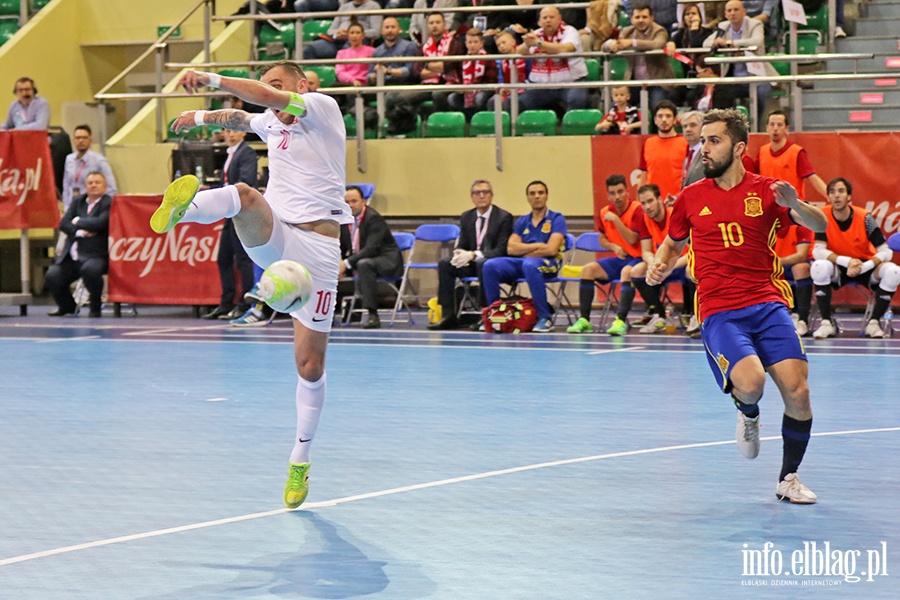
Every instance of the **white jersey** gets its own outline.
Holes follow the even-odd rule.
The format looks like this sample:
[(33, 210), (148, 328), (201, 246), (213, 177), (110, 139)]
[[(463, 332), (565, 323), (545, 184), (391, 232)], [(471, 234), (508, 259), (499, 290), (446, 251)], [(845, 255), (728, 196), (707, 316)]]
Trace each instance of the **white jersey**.
[(269, 177), (265, 196), (277, 218), (287, 223), (295, 224), (328, 219), (344, 224), (353, 223), (352, 214), (345, 200), (346, 131), (339, 107), (333, 98), (319, 93), (307, 93), (303, 95), (306, 106), (306, 115), (297, 117), (291, 125), (285, 125), (269, 110), (254, 117), (250, 123), (251, 128), (268, 144)]

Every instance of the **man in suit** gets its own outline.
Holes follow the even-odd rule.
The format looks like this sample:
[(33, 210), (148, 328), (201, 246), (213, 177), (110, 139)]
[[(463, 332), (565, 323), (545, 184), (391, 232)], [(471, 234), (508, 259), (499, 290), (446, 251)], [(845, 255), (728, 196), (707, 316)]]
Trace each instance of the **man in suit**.
[(103, 276), (108, 270), (108, 248), (109, 218), (112, 199), (107, 193), (107, 181), (102, 173), (96, 171), (90, 173), (85, 180), (86, 194), (76, 197), (69, 206), (60, 223), (59, 229), (66, 234), (67, 238), (62, 250), (46, 274), (45, 282), (57, 305), (57, 309), (51, 312), (49, 316), (67, 316), (75, 314), (77, 306), (70, 289), (71, 284), (81, 277), (89, 294), (90, 309), (89, 316), (93, 318), (101, 317), (101, 298), (104, 284)]
[(363, 308), (367, 310), (368, 316), (362, 328), (369, 329), (380, 328), (381, 324), (377, 311), (377, 280), (378, 276), (399, 277), (403, 274), (402, 256), (385, 220), (375, 209), (367, 205), (361, 189), (354, 185), (347, 185), (345, 199), (350, 207), (354, 220), (354, 224), (341, 226), (341, 251), (343, 259), (340, 264), (339, 278), (356, 275), (355, 294), (361, 298)]
[[(238, 237), (232, 219), (225, 219), (221, 234), (217, 262), (222, 290), (219, 305), (211, 312), (203, 316), (204, 319), (214, 319), (231, 320), (242, 316), (249, 308), (243, 301), (235, 307), (234, 301), (236, 289), (234, 270), (236, 266), (241, 280), (241, 299), (254, 286), (254, 266)], [(225, 185), (244, 183), (256, 189), (258, 161), (256, 153), (244, 140), (245, 131), (225, 130), (225, 138), (228, 145), (226, 162), (223, 169)]]
[(444, 330), (457, 328), (459, 324), (456, 316), (455, 280), (460, 277), (477, 277), (479, 282), (479, 298), (481, 306), (486, 306), (482, 281), (482, 270), (485, 261), (490, 258), (506, 256), (508, 240), (513, 228), (513, 218), (510, 213), (492, 204), (493, 194), (491, 183), (485, 180), (475, 180), (471, 186), (470, 193), (474, 208), (462, 213), (460, 219), (460, 235), (452, 258), (445, 258), (438, 262), (438, 276), (439, 282), (438, 301), (442, 308), (443, 318), (437, 323), (428, 326), (431, 330)]
[(700, 150), (702, 145), (700, 139), (700, 135), (702, 124), (702, 114), (698, 111), (691, 111), (681, 115), (682, 134), (688, 145), (688, 152), (684, 162), (682, 181), (682, 188), (705, 178)]

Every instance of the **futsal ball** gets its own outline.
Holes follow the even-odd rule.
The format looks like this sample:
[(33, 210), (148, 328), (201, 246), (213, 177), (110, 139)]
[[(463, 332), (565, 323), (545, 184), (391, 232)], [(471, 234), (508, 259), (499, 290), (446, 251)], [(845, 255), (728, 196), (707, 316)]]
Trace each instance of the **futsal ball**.
[(283, 313), (290, 313), (298, 310), (304, 306), (312, 294), (313, 284), (312, 278), (306, 267), (292, 260), (281, 260), (271, 264), (263, 273), (258, 283), (258, 289), (259, 297), (275, 311)]

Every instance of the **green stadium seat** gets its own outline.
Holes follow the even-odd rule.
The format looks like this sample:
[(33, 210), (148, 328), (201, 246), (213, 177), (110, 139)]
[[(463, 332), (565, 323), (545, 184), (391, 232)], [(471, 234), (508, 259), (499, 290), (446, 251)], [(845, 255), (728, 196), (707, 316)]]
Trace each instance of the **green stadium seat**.
[(320, 79), (321, 87), (325, 88), (332, 87), (337, 80), (336, 74), (334, 66), (325, 65), (321, 66), (316, 66), (310, 66), (306, 67), (306, 70), (316, 72)]
[(600, 70), (600, 65), (598, 60), (594, 58), (585, 58), (585, 65), (587, 68), (587, 81), (600, 81), (602, 77)]
[[(344, 120), (346, 131), (346, 137), (349, 139), (355, 138), (357, 134), (357, 129), (355, 117), (350, 114), (344, 115)], [(374, 131), (367, 129), (364, 133), (364, 139), (374, 139), (376, 136)]]
[(0, 0), (0, 15), (18, 16), (20, 12), (20, 4), (19, 0)]
[(674, 72), (675, 78), (684, 78), (683, 62), (680, 61), (670, 56), (668, 60)]
[(265, 46), (270, 43), (281, 42), (281, 31), (276, 29), (271, 25), (266, 22), (259, 31), (258, 40), (260, 46)]
[(785, 76), (790, 75), (790, 63), (787, 61), (774, 61), (770, 63), (776, 71), (780, 76)]
[(630, 16), (627, 11), (623, 10), (619, 12), (618, 28), (622, 29), (631, 25)]
[(0, 47), (14, 36), (18, 29), (18, 24), (16, 20), (0, 20)]
[(744, 116), (748, 123), (752, 122), (751, 121), (749, 111), (747, 107), (743, 105), (739, 104), (735, 106), (736, 110)]
[(557, 119), (555, 112), (551, 110), (530, 110), (520, 113), (516, 122), (517, 135), (521, 136), (538, 135), (552, 136), (556, 135)]
[(428, 138), (460, 138), (465, 137), (466, 118), (463, 112), (436, 112), (428, 116), (425, 129), (425, 136)]
[(828, 3), (824, 2), (817, 11), (806, 14), (807, 22), (805, 26), (797, 26), (801, 27), (805, 30), (814, 30), (819, 32), (826, 37), (829, 31), (828, 22)]
[(574, 109), (566, 112), (562, 120), (561, 135), (594, 135), (596, 126), (603, 117), (603, 113), (595, 109)]
[(31, 0), (30, 4), (32, 11), (36, 12), (48, 4), (52, 0)]
[[(470, 137), (485, 136), (495, 136), (495, 115), (493, 111), (481, 111), (475, 113), (472, 117), (470, 124), (469, 133)], [(509, 113), (505, 111), (501, 113), (502, 136), (511, 136), (511, 119)]]
[(400, 29), (400, 36), (404, 38), (409, 38), (409, 32), (411, 21), (411, 17), (397, 17)]
[(258, 49), (258, 61), (271, 61), (286, 59), (289, 55), (285, 52), (270, 54), (265, 51), (265, 47), (263, 47)]
[(250, 79), (249, 71), (246, 69), (230, 68), (228, 69), (223, 69), (218, 72), (221, 76)]
[(284, 22), (280, 24), (280, 40), (289, 50), (293, 51), (296, 46), (296, 40), (295, 31), (296, 27), (294, 22)]
[(609, 59), (610, 69), (609, 68), (610, 76), (610, 81), (624, 81), (628, 65), (627, 59), (623, 57), (613, 57)]
[(332, 20), (312, 20), (303, 22), (303, 42), (309, 42), (315, 40), (321, 35), (326, 35), (332, 23)]
[(818, 50), (819, 40), (819, 34), (815, 32), (809, 33), (798, 33), (798, 54), (816, 54)]

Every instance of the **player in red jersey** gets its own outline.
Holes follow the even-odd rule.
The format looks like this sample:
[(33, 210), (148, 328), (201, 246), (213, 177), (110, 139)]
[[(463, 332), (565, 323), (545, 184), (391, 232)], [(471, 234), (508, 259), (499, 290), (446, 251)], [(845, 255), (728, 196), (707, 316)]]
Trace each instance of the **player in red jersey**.
[(782, 435), (784, 443), (782, 471), (776, 489), (777, 499), (806, 504), (816, 503), (817, 497), (795, 475), (808, 445), (812, 423), (806, 355), (788, 312), (792, 299), (790, 288), (783, 276), (783, 267), (773, 249), (778, 229), (791, 221), (815, 231), (824, 231), (828, 223), (823, 211), (798, 199), (796, 190), (786, 182), (748, 173), (740, 160), (748, 141), (747, 123), (739, 113), (731, 110), (711, 110), (703, 119), (701, 155), (706, 179), (684, 188), (676, 201), (670, 221), (669, 230), (646, 276), (649, 284), (659, 284), (690, 239), (689, 269), (697, 284), (701, 333), (712, 369), (723, 392), (731, 394), (738, 409), (737, 444), (744, 457), (755, 458), (759, 452), (759, 407), (767, 371), (780, 390), (784, 404)]

